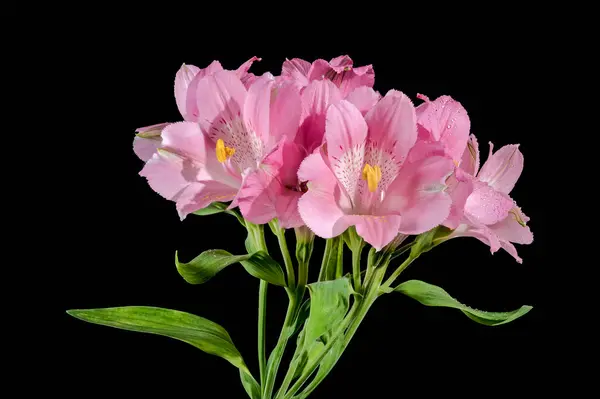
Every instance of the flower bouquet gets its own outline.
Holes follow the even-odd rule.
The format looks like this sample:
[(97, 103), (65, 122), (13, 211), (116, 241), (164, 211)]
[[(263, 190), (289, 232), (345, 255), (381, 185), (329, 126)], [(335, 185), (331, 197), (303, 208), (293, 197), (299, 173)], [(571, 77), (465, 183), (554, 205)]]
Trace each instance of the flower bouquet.
[[(488, 157), (481, 167), (478, 140), (471, 134), (468, 114), (459, 102), (446, 95), (433, 100), (420, 93), (418, 107), (401, 91), (391, 90), (383, 95), (374, 90), (373, 66), (354, 67), (348, 55), (325, 61), (285, 60), (279, 76), (266, 73), (259, 77), (249, 71), (255, 56), (235, 70), (225, 70), (217, 60), (203, 69), (184, 64), (175, 75), (174, 95), (183, 121), (138, 128), (133, 144), (135, 153), (146, 163), (140, 173), (156, 193), (174, 202), (180, 218), (221, 213), (235, 217), (247, 231), (246, 254), (232, 254), (219, 248), (206, 251), (191, 260), (174, 257), (177, 270), (188, 284), (204, 284), (227, 266), (239, 263), (250, 274), (260, 280), (258, 306), (258, 375), (253, 375), (225, 329), (206, 318), (170, 309), (137, 306), (67, 311), (71, 315), (85, 321), (118, 328), (161, 335), (184, 341), (210, 354), (220, 356), (239, 369), (241, 382), (250, 399), (298, 399), (308, 397), (334, 367), (376, 299), (389, 294), (402, 293), (425, 305), (455, 308), (476, 322), (492, 327), (507, 323), (528, 313), (530, 305), (510, 312), (490, 312), (474, 309), (455, 300), (443, 289), (419, 280), (399, 281), (401, 273), (427, 251), (456, 237), (474, 237), (488, 245), (493, 253), (502, 248), (521, 262), (513, 243), (528, 244), (533, 240), (527, 217), (509, 195), (521, 173), (524, 161), (518, 145), (507, 145), (494, 152), (491, 142)], [(265, 341), (267, 290), (270, 284), (286, 291), (289, 301), (281, 332), (270, 352)], [(271, 258), (264, 234), (275, 235), (284, 265)], [(321, 260), (312, 252), (315, 238), (326, 240)], [(317, 281), (309, 281), (309, 268), (319, 268)], [(286, 348), (293, 354), (290, 362), (282, 362)]]

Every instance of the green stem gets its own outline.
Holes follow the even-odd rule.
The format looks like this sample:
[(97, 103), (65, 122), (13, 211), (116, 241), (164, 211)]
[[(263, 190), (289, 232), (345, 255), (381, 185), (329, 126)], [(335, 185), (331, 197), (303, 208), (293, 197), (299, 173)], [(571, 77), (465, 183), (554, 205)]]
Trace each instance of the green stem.
[(296, 295), (292, 293), (289, 296), (289, 301), (284, 323), (277, 343), (270, 356), (265, 384), (263, 386), (263, 393), (262, 398), (267, 399), (271, 399), (277, 374), (291, 331), (294, 327), (294, 323), (299, 307), (300, 300), (298, 302)]
[(287, 275), (287, 281), (288, 287), (293, 289), (295, 285), (295, 274), (293, 265), (291, 257), (288, 249), (287, 242), (285, 236), (285, 229), (280, 228), (278, 224), (276, 227), (276, 236), (277, 236), (281, 252), (283, 257)]
[[(259, 367), (261, 386), (264, 386), (266, 375), (266, 336), (265, 332), (266, 328), (266, 318), (267, 298), (268, 284), (265, 280), (260, 280), (259, 290), (258, 313), (258, 353)], [(263, 225), (257, 225), (247, 222), (246, 225), (253, 249), (258, 249), (268, 253), (268, 249), (266, 244)]]
[(261, 386), (264, 386), (266, 378), (266, 348), (265, 350), (266, 342), (266, 338), (265, 334), (266, 326), (266, 317), (267, 295), (268, 284), (265, 280), (260, 280), (259, 293), (258, 318), (258, 352)]
[(344, 341), (338, 357), (334, 360), (333, 364), (326, 373), (323, 374), (312, 380), (303, 391), (300, 395), (295, 398), (302, 399), (307, 398), (311, 392), (322, 382), (338, 361), (350, 342), (367, 313), (377, 298), (379, 291), (379, 286), (385, 274), (387, 265), (375, 269), (374, 267), (370, 282), (365, 281), (365, 296), (358, 306), (357, 309), (350, 322), (347, 330), (343, 336)]
[(413, 242), (406, 244), (395, 251), (394, 252), (390, 260), (394, 260), (396, 258), (400, 256), (407, 251), (411, 249), (415, 242), (413, 240)]
[(343, 274), (343, 255), (345, 246), (344, 245), (342, 238), (338, 238), (337, 256), (336, 267), (335, 275), (335, 279), (341, 278)]
[(390, 287), (391, 285), (404, 270), (417, 258), (410, 255), (392, 274), (388, 279), (381, 287), (382, 289), (386, 289)]
[(362, 243), (355, 245), (352, 249), (352, 264), (354, 288), (355, 291), (360, 292), (361, 286), (361, 274), (360, 270), (361, 256), (363, 247)]
[[(292, 399), (296, 393), (317, 368), (319, 364), (338, 340), (342, 338), (344, 334), (344, 330), (349, 326), (360, 306), (358, 302), (355, 301), (348, 315), (341, 324), (334, 334), (332, 339), (329, 340), (320, 354), (307, 365), (304, 371), (284, 396), (284, 399)], [(283, 385), (281, 391), (283, 394)]]
[(299, 261), (298, 270), (298, 287), (304, 288), (306, 285), (308, 281), (308, 263), (300, 263)]
[[(320, 270), (319, 274), (318, 281), (326, 281), (326, 276), (327, 270), (330, 262), (330, 258), (334, 249), (337, 249), (337, 238), (331, 238), (325, 240), (326, 242)], [(337, 251), (336, 254), (337, 257)]]

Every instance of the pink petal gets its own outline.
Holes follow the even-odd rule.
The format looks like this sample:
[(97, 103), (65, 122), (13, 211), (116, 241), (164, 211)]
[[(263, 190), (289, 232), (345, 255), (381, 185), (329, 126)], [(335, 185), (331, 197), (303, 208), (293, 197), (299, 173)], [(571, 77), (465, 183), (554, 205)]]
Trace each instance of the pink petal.
[(194, 179), (191, 181), (187, 179), (183, 172), (184, 168), (184, 159), (177, 155), (159, 149), (145, 165), (139, 174), (146, 178), (151, 188), (163, 197), (170, 200), (176, 200), (176, 198)]
[(518, 263), (521, 264), (523, 263), (522, 258), (519, 257), (516, 249), (514, 245), (509, 242), (505, 241), (501, 241), (500, 243), (502, 248), (512, 256), (513, 256)]
[(213, 202), (226, 202), (230, 201), (235, 197), (237, 190), (231, 187), (215, 181), (206, 181), (200, 182), (192, 183), (181, 192), (177, 199), (177, 203), (176, 208), (182, 221), (189, 213), (205, 208)]
[(369, 141), (377, 143), (377, 147), (388, 149), (396, 158), (400, 163), (404, 160), (415, 143), (417, 138), (417, 134), (415, 110), (413, 105), (409, 98), (401, 92), (394, 90), (390, 90), (367, 114), (365, 118), (369, 128)]
[(309, 71), (308, 77), (309, 81), (320, 80), (325, 79), (327, 75), (332, 69), (327, 61), (322, 59), (318, 59), (313, 62)]
[(506, 218), (509, 212), (514, 206), (513, 200), (505, 194), (496, 190), (491, 187), (484, 184), (479, 187), (476, 186), (474, 191), (467, 199), (465, 206), (465, 212), (480, 223), (487, 225), (491, 225), (500, 221)]
[(373, 87), (374, 83), (374, 73), (372, 65), (357, 68), (353, 68), (349, 71), (340, 73), (333, 79), (334, 83), (338, 83), (340, 90), (345, 97), (347, 95), (357, 88), (362, 86)]
[(458, 162), (463, 154), (469, 136), (470, 128), (470, 121), (466, 111), (460, 103), (448, 96), (442, 96), (433, 101), (429, 101), (426, 97), (420, 96), (427, 100), (417, 108), (417, 123), (430, 132), (435, 140), (441, 142), (452, 159)]
[(343, 72), (346, 67), (352, 67), (353, 63), (352, 59), (347, 55), (343, 55), (337, 57), (330, 60), (329, 65), (332, 69), (339, 73)]
[(497, 236), (487, 226), (467, 221), (467, 224), (462, 224), (456, 229), (452, 232), (448, 238), (463, 237), (473, 237), (478, 239), (490, 247), (490, 251), (492, 254), (496, 252), (501, 248), (501, 244)]
[(282, 228), (293, 228), (303, 226), (304, 222), (301, 217), (298, 208), (298, 200), (302, 197), (303, 193), (286, 189), (281, 192), (276, 201), (276, 212), (279, 223)]
[(270, 73), (266, 73), (255, 81), (249, 88), (244, 105), (243, 114), (245, 124), (248, 129), (256, 133), (257, 136), (260, 137), (263, 143), (268, 143), (270, 140), (270, 117), (271, 95), (271, 90), (275, 82), (273, 77)]
[(479, 154), (478, 143), (475, 135), (470, 135), (467, 145), (461, 159), (460, 166), (464, 171), (472, 176), (476, 176), (479, 169), (480, 158)]
[(255, 74), (251, 73), (248, 73), (244, 75), (240, 80), (243, 84), (246, 89), (248, 90), (249, 88), (258, 78)]
[[(360, 147), (364, 146), (367, 136), (368, 129), (365, 120), (359, 110), (351, 103), (345, 100), (343, 100), (338, 103), (330, 106), (327, 112), (325, 137), (327, 142), (327, 146), (329, 157), (331, 164), (335, 164), (335, 161), (341, 158), (346, 153)], [(362, 164), (358, 166), (362, 169)]]
[(187, 91), (190, 84), (193, 79), (198, 73), (201, 69), (193, 65), (189, 65), (183, 64), (177, 73), (175, 79), (174, 92), (177, 106), (183, 118), (187, 120), (186, 111)]
[(355, 68), (352, 67), (352, 60), (347, 56), (342, 56), (334, 59), (330, 62), (320, 59), (316, 60), (312, 65), (308, 75), (309, 81), (325, 79), (331, 80), (339, 89), (344, 97), (357, 88), (361, 86), (365, 86), (372, 87), (374, 83), (374, 72), (371, 65)]
[(290, 141), (294, 139), (299, 128), (302, 111), (302, 104), (300, 95), (296, 87), (292, 85), (286, 85), (277, 89), (272, 100), (270, 110), (270, 142), (277, 142), (284, 137)]
[(443, 225), (451, 229), (456, 229), (463, 218), (465, 204), (467, 199), (473, 191), (474, 186), (471, 178), (460, 169), (456, 169), (454, 174), (450, 176), (446, 182), (448, 186), (446, 191), (449, 195), (452, 201), (449, 216), (443, 223)]
[(381, 95), (370, 87), (362, 86), (355, 89), (347, 95), (345, 99), (355, 105), (363, 115), (363, 116), (375, 106), (380, 99)]
[[(479, 180), (486, 182), (495, 189), (508, 195), (513, 188), (521, 174), (523, 169), (523, 156), (519, 149), (519, 144), (515, 145), (508, 145), (503, 147), (487, 159), (478, 175)], [(492, 150), (490, 142), (490, 155)]]
[(366, 242), (370, 244), (378, 251), (388, 244), (397, 236), (399, 227), (401, 226), (402, 217), (397, 215), (374, 216), (370, 215), (350, 215), (343, 218), (349, 223), (355, 225), (358, 235), (362, 237)]
[(145, 162), (149, 160), (153, 156), (157, 149), (161, 147), (162, 141), (160, 136), (155, 138), (147, 139), (136, 136), (133, 142), (133, 149), (135, 153), (141, 160)]
[(171, 124), (164, 129), (162, 134), (163, 140), (162, 145), (169, 153), (178, 155), (182, 160), (188, 180), (193, 181), (207, 181), (214, 180), (236, 188), (240, 186), (240, 177), (232, 176), (229, 172), (216, 158), (216, 151), (214, 143), (203, 134), (198, 124), (193, 122), (180, 122)]
[(519, 223), (517, 217), (524, 223), (530, 219), (525, 216), (519, 208), (515, 206), (511, 211), (506, 218), (495, 224), (490, 227), (501, 240), (508, 241), (520, 244), (531, 244), (533, 241), (533, 235), (528, 225), (523, 226)]
[(329, 105), (338, 103), (342, 98), (338, 88), (331, 82), (327, 80), (313, 81), (303, 90), (301, 96), (304, 118), (294, 141), (309, 154), (316, 148), (322, 144), (325, 131), (325, 126), (326, 112)]
[(308, 76), (311, 66), (312, 65), (308, 62), (298, 58), (295, 58), (291, 60), (287, 60), (283, 63), (281, 75), (290, 78), (297, 82), (301, 86), (305, 86), (309, 85)]
[(299, 199), (302, 194), (299, 190), (297, 176), (297, 172), (300, 164), (303, 159), (303, 152), (299, 150), (295, 144), (283, 140), (275, 150), (266, 156), (259, 171), (249, 175), (245, 181), (244, 186), (250, 188), (244, 188), (241, 192), (239, 203), (240, 208), (250, 221), (257, 223), (264, 223), (276, 217), (283, 228), (297, 227), (304, 224), (299, 214), (297, 204)]
[(263, 224), (268, 222), (277, 216), (275, 206), (278, 193), (278, 183), (275, 179), (275, 171), (268, 167), (262, 167), (250, 173), (245, 179), (237, 199), (237, 203), (243, 216), (252, 223), (259, 224)]
[[(197, 93), (197, 85), (200, 80), (206, 76), (209, 76), (223, 69), (219, 61), (214, 60), (209, 66), (196, 72), (194, 77), (189, 83), (187, 87), (184, 101), (186, 105), (182, 108), (185, 112), (184, 120), (192, 121), (196, 121), (198, 116)], [(177, 100), (177, 93), (176, 98)]]
[(286, 186), (296, 186), (298, 183), (298, 179), (297, 175), (299, 167), (305, 156), (305, 152), (294, 143), (286, 141), (282, 141), (278, 147), (264, 162), (279, 165), (278, 179)]
[(419, 138), (411, 149), (408, 155), (406, 162), (411, 163), (417, 162), (425, 158), (435, 156), (448, 157), (441, 143), (433, 141), (422, 140), (420, 136)]
[(325, 163), (320, 153), (317, 152), (308, 156), (301, 164), (298, 174), (299, 181), (306, 182), (308, 190), (298, 201), (298, 210), (305, 224), (317, 235), (324, 238), (329, 238), (337, 236), (345, 231), (349, 226), (349, 222), (344, 219), (344, 214), (336, 202), (334, 193), (337, 186), (337, 180)]
[(420, 234), (440, 224), (448, 217), (452, 200), (444, 190), (446, 178), (451, 174), (454, 166), (451, 160), (447, 157), (434, 156), (412, 163), (406, 163), (400, 170), (396, 178), (386, 193), (378, 214), (399, 214), (403, 217), (400, 232), (406, 234)]
[(450, 197), (445, 192), (427, 193), (420, 192), (422, 195), (413, 205), (402, 212), (402, 222), (399, 228), (399, 232), (406, 234), (420, 234), (429, 230), (443, 223), (449, 214), (452, 201)]
[(141, 127), (135, 130), (135, 131), (139, 137), (146, 138), (153, 138), (161, 135), (162, 130), (171, 123), (158, 123), (160, 124), (156, 124), (144, 127)]
[(170, 124), (168, 123), (162, 123), (136, 129), (137, 133), (133, 143), (133, 148), (136, 155), (145, 162), (148, 161), (162, 144), (162, 139), (161, 134), (164, 128)]
[(255, 61), (261, 61), (262, 59), (258, 57), (254, 56), (253, 57), (241, 65), (235, 72), (239, 79), (243, 80), (247, 73), (250, 68)]
[(224, 70), (205, 77), (198, 81), (196, 86), (197, 114), (197, 120), (204, 133), (211, 135), (211, 128), (218, 126), (218, 121), (232, 121), (241, 118), (241, 112), (246, 95), (246, 90), (241, 81), (237, 77), (234, 72)]

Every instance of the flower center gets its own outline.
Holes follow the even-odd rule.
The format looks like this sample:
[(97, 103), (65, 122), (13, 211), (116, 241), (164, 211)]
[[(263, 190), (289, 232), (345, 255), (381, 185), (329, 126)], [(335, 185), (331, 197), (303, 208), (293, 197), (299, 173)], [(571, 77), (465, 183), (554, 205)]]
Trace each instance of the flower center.
[(362, 179), (367, 181), (369, 192), (376, 192), (377, 188), (382, 176), (380, 167), (376, 164), (374, 167), (367, 163), (366, 163), (364, 168), (362, 172)]
[(216, 145), (216, 153), (217, 159), (220, 163), (224, 163), (225, 162), (231, 157), (235, 154), (235, 148), (227, 147), (224, 142), (223, 139), (218, 139)]

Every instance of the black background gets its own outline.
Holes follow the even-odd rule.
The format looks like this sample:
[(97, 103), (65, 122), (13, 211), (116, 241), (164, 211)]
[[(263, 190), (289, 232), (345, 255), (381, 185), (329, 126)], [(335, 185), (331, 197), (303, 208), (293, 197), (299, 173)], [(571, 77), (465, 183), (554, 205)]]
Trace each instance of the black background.
[[(486, 160), (489, 140), (497, 147), (520, 142), (525, 159), (525, 170), (511, 195), (529, 217), (534, 236), (533, 245), (516, 247), (524, 261), (521, 266), (502, 250), (491, 256), (488, 247), (474, 239), (452, 240), (424, 256), (403, 275), (403, 279), (420, 279), (440, 286), (471, 307), (494, 311), (513, 310), (526, 303), (535, 308), (521, 319), (504, 326), (488, 327), (474, 323), (457, 310), (425, 307), (399, 294), (382, 297), (369, 313), (337, 366), (311, 397), (318, 398), (360, 398), (399, 397), (415, 391), (426, 397), (438, 391), (448, 394), (520, 392), (550, 389), (560, 381), (550, 378), (557, 349), (549, 334), (551, 314), (548, 255), (550, 229), (548, 205), (544, 192), (549, 159), (544, 133), (531, 116), (534, 105), (527, 99), (544, 84), (538, 67), (547, 50), (536, 31), (522, 30), (512, 35), (450, 34), (448, 30), (433, 31), (430, 37), (421, 32), (408, 33), (393, 26), (360, 34), (344, 29), (322, 32), (310, 37), (291, 37), (292, 28), (277, 24), (269, 34), (247, 25), (229, 36), (206, 26), (210, 18), (205, 16), (195, 35), (167, 28), (158, 21), (140, 23), (115, 31), (109, 20), (103, 27), (105, 34), (86, 39), (78, 46), (69, 34), (75, 58), (69, 79), (74, 92), (91, 93), (79, 102), (74, 96), (69, 104), (81, 128), (71, 132), (83, 150), (66, 155), (78, 158), (65, 163), (65, 189), (78, 192), (68, 199), (69, 214), (60, 221), (68, 230), (68, 258), (58, 272), (61, 278), (52, 295), (60, 302), (54, 317), (60, 336), (61, 375), (70, 382), (61, 392), (76, 395), (82, 393), (151, 395), (244, 398), (237, 370), (225, 361), (168, 338), (123, 331), (85, 323), (63, 313), (66, 309), (140, 305), (167, 307), (200, 315), (216, 322), (226, 329), (256, 376), (256, 317), (258, 282), (238, 266), (232, 266), (203, 286), (188, 285), (177, 273), (173, 260), (176, 249), (184, 261), (207, 249), (218, 248), (242, 254), (245, 232), (233, 217), (225, 215), (179, 219), (173, 205), (151, 190), (139, 173), (143, 165), (131, 150), (135, 128), (180, 119), (173, 95), (174, 75), (183, 62), (204, 67), (217, 58), (226, 69), (234, 69), (253, 55), (263, 58), (250, 71), (279, 73), (284, 58), (329, 59), (347, 53), (357, 66), (374, 64), (376, 89), (383, 94), (393, 88), (403, 91), (417, 103), (417, 92), (433, 98), (447, 93), (462, 103), (469, 113), (473, 133), (479, 138), (482, 161)], [(286, 297), (280, 288), (268, 291), (268, 343), (274, 345), (285, 312)], [(315, 275), (322, 246), (318, 243), (310, 275)]]

